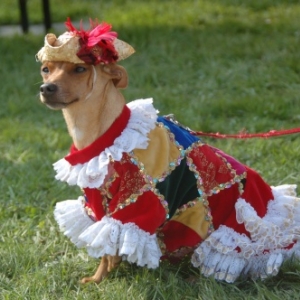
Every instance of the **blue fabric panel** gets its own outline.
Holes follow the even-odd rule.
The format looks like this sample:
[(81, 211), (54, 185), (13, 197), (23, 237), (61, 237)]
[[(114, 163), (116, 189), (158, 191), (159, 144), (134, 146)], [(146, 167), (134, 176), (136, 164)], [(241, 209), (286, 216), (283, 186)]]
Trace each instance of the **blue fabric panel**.
[(186, 149), (187, 148), (194, 143), (200, 140), (199, 138), (193, 135), (187, 130), (179, 126), (168, 120), (163, 117), (158, 117), (157, 121), (163, 123), (166, 127), (170, 128), (169, 129), (174, 135), (177, 142)]

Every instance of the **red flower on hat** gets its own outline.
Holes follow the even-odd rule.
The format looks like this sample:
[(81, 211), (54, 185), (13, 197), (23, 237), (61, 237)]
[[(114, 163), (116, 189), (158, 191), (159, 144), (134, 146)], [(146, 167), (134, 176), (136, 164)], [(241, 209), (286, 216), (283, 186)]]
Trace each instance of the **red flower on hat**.
[(114, 46), (113, 42), (117, 36), (117, 32), (111, 31), (112, 26), (104, 22), (99, 24), (98, 19), (94, 21), (90, 19), (91, 30), (86, 31), (83, 29), (82, 22), (80, 24), (80, 30), (76, 29), (71, 22), (69, 17), (65, 23), (68, 30), (73, 34), (79, 37), (80, 48), (78, 52), (77, 51), (77, 56), (86, 63), (89, 64), (96, 65), (100, 63), (105, 63), (105, 64), (117, 62), (118, 58), (118, 54)]

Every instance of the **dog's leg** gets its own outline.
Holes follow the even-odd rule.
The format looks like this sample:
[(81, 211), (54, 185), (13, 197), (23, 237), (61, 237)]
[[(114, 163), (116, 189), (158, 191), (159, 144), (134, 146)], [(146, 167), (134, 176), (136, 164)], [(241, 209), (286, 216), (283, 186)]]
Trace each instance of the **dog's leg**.
[(121, 257), (117, 255), (113, 256), (107, 256), (108, 264), (108, 272), (112, 271), (112, 270), (118, 266), (121, 262), (122, 261), (122, 257)]
[(108, 272), (108, 261), (106, 256), (103, 256), (101, 260), (99, 265), (94, 275), (90, 277), (84, 277), (81, 281), (81, 283), (86, 283), (91, 282), (100, 283), (107, 274)]
[(107, 275), (107, 274), (117, 266), (119, 265), (121, 261), (121, 257), (116, 255), (117, 256), (112, 256), (108, 255), (103, 257), (102, 258), (97, 270), (94, 275), (90, 277), (86, 277), (81, 280), (81, 283), (86, 283), (91, 282), (100, 283)]

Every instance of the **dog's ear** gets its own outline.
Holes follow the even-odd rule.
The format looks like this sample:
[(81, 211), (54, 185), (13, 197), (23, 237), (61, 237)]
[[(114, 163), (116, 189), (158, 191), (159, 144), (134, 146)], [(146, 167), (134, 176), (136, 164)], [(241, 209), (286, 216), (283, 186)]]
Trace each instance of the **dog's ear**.
[(106, 74), (110, 76), (115, 86), (120, 89), (124, 89), (127, 87), (128, 83), (128, 77), (127, 72), (124, 67), (121, 66), (116, 64), (107, 64), (109, 65), (105, 65), (102, 67), (102, 71)]

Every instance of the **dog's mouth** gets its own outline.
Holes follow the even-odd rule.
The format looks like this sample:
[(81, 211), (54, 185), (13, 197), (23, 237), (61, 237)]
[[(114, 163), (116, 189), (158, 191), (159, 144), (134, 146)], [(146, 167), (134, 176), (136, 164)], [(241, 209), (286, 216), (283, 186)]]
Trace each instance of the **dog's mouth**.
[(54, 110), (63, 109), (74, 103), (78, 102), (79, 100), (79, 98), (75, 98), (75, 99), (69, 102), (59, 101), (54, 101), (44, 97), (41, 97), (41, 102), (45, 104), (45, 105), (51, 109), (56, 109)]

